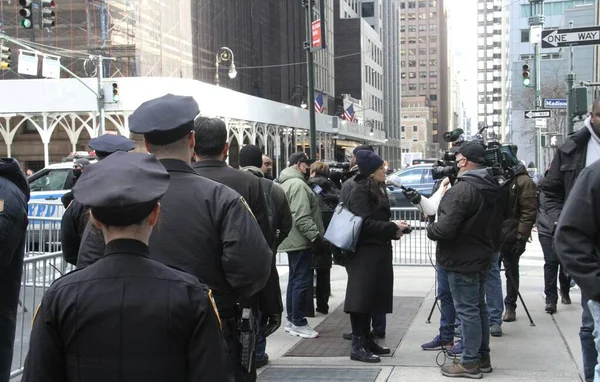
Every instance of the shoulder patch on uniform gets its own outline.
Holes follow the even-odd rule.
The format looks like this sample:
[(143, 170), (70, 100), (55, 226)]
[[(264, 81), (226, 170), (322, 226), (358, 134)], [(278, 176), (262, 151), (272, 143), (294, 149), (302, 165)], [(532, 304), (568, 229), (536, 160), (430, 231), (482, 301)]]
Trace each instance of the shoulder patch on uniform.
[(1, 214), (4, 210), (4, 200), (2, 199), (0, 199), (0, 212)]
[(34, 323), (40, 309), (41, 305), (41, 302), (37, 307), (34, 313), (32, 320), (32, 327)]
[(240, 200), (242, 204), (250, 213), (253, 217), (255, 219), (256, 219), (250, 207), (246, 201), (243, 196), (240, 196)]
[(208, 297), (210, 301), (213, 311), (219, 323), (219, 325), (221, 328), (222, 330), (222, 323), (216, 306), (211, 289), (209, 289), (208, 292)]

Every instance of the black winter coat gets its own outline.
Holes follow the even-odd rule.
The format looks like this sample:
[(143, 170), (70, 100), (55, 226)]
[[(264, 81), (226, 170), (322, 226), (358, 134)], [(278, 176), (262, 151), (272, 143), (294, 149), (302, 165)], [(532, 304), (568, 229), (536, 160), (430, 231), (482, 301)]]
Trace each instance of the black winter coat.
[[(194, 275), (213, 290), (219, 311), (225, 319), (232, 316), (232, 306), (242, 298), (252, 296), (264, 287), (270, 273), (272, 254), (254, 218), (238, 193), (228, 187), (198, 175), (192, 168), (182, 161), (162, 158), (161, 162), (170, 175), (170, 184), (166, 193), (160, 201), (161, 205), (160, 222), (153, 230), (150, 240), (150, 258)], [(86, 266), (98, 260), (80, 252), (78, 266)], [(92, 239), (98, 236), (91, 234)]]
[(580, 287), (584, 295), (600, 303), (600, 159), (582, 170), (564, 206), (564, 213), (560, 216), (555, 235), (555, 249), (561, 263)]
[[(325, 232), (332, 218), (333, 212), (339, 201), (339, 197), (340, 191), (334, 187), (333, 182), (324, 176), (316, 176), (308, 180), (309, 187), (316, 193), (320, 208)], [(312, 268), (317, 269), (330, 269), (332, 266), (332, 253), (329, 251), (324, 254), (317, 256), (313, 255), (312, 262)]]
[(445, 270), (460, 272), (479, 272), (486, 271), (491, 263), (492, 255), (495, 251), (494, 236), (498, 233), (494, 230), (500, 225), (493, 219), (501, 219), (498, 213), (497, 204), (501, 197), (501, 188), (493, 176), (492, 170), (487, 167), (469, 171), (459, 175), (456, 183), (445, 194), (442, 198), (438, 209), (438, 221), (427, 227), (427, 234), (430, 239), (437, 241), (436, 255), (438, 264)]
[(16, 326), (17, 310), (23, 265), (25, 241), (28, 218), (29, 187), (25, 176), (21, 170), (17, 161), (9, 158), (2, 158), (0, 162), (0, 381), (8, 381), (10, 378), (11, 364)]
[(504, 185), (508, 192), (508, 199), (506, 205), (506, 210), (507, 215), (503, 221), (502, 234), (502, 250), (509, 251), (514, 247), (517, 242), (517, 235), (520, 234), (524, 241), (529, 239), (534, 224), (535, 224), (538, 206), (537, 188), (535, 184), (528, 174), (526, 168), (521, 165), (510, 182), (510, 184)]
[(393, 273), (391, 240), (395, 239), (398, 229), (395, 223), (391, 222), (391, 214), (389, 202), (385, 197), (379, 204), (369, 193), (361, 175), (357, 175), (353, 180), (348, 180), (355, 182), (352, 190), (343, 201), (347, 208), (356, 215), (364, 218), (355, 253), (350, 255), (345, 265), (348, 273), (348, 277), (344, 309), (345, 312), (373, 313), (391, 313), (393, 305)]
[(199, 381), (234, 381), (231, 360), (210, 297), (209, 289), (193, 276), (166, 266), (148, 258), (149, 249), (144, 243), (129, 239), (120, 239), (109, 242), (105, 257), (88, 267), (73, 272), (56, 280), (44, 295), (34, 319), (28, 355), (22, 382), (59, 381), (103, 381), (169, 381), (176, 382)]
[(60, 236), (63, 258), (69, 263), (75, 265), (77, 264), (79, 250), (89, 218), (88, 209), (76, 200), (73, 199), (66, 209), (61, 219), (61, 231)]
[(588, 129), (585, 127), (569, 135), (568, 139), (557, 151), (545, 178), (539, 183), (538, 188), (545, 193), (545, 209), (551, 221), (555, 223), (558, 221), (565, 202), (578, 176), (585, 166), (586, 162), (587, 145), (591, 135)]

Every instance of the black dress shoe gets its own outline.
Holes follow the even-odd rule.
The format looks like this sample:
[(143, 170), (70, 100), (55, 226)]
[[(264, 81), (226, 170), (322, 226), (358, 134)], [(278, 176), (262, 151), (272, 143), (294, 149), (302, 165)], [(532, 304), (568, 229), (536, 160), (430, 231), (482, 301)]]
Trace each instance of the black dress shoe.
[(377, 355), (381, 355), (390, 354), (391, 352), (390, 348), (381, 346), (373, 339), (369, 339), (367, 343), (368, 348), (373, 354)]
[(547, 303), (545, 307), (545, 312), (551, 314), (553, 314), (557, 312), (556, 304), (552, 303)]
[(374, 354), (370, 351), (366, 345), (366, 341), (364, 337), (352, 336), (352, 346), (350, 358), (352, 360), (368, 363), (378, 363), (381, 361), (380, 357)]
[(569, 294), (563, 294), (562, 298), (561, 299), (561, 303), (566, 305), (570, 305), (571, 304), (571, 300)]

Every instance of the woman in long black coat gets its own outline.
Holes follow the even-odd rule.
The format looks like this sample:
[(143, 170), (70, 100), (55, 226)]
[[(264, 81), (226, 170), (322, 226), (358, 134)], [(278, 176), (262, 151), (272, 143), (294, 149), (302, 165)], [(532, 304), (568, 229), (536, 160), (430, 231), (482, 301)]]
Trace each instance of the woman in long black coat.
[(374, 341), (370, 332), (371, 313), (392, 313), (393, 293), (393, 273), (391, 240), (400, 238), (404, 229), (408, 227), (407, 222), (391, 221), (390, 205), (385, 188), (386, 173), (383, 160), (373, 152), (362, 150), (356, 154), (359, 173), (354, 180), (355, 186), (343, 202), (352, 213), (363, 218), (363, 222), (355, 253), (351, 254), (346, 264), (348, 279), (344, 309), (350, 315), (353, 333), (351, 359), (366, 362), (381, 362), (377, 354), (387, 354), (391, 350), (380, 346)]

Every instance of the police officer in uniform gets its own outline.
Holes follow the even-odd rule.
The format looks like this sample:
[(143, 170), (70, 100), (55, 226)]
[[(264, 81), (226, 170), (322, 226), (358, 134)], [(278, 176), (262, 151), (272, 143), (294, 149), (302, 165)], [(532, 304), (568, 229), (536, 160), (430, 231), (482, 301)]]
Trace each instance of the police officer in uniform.
[[(66, 261), (74, 265), (77, 264), (79, 249), (87, 230), (88, 231), (93, 227), (90, 223), (88, 226), (88, 216), (85, 206), (74, 199), (68, 206), (62, 218), (61, 225), (61, 240), (63, 255)], [(118, 151), (132, 151), (135, 147), (135, 142), (125, 137), (111, 134), (105, 134), (99, 137), (90, 139), (88, 146), (95, 151), (98, 160), (102, 160), (111, 154)], [(102, 239), (100, 234), (100, 241)], [(101, 257), (102, 251), (99, 255)]]
[(94, 264), (61, 277), (47, 290), (34, 317), (29, 350), (22, 380), (26, 382), (55, 381), (68, 382), (123, 381), (174, 381), (233, 381), (233, 372), (210, 289), (193, 276), (150, 259), (148, 243), (152, 231), (159, 219), (161, 208), (159, 200), (169, 188), (169, 174), (153, 155), (119, 152), (92, 166), (82, 175), (74, 188), (75, 199), (90, 208), (93, 224), (102, 230), (107, 243), (104, 256)]
[(195, 143), (194, 120), (199, 113), (198, 105), (192, 97), (168, 95), (145, 102), (129, 117), (129, 127), (132, 132), (143, 134), (147, 150), (158, 157), (171, 176), (170, 187), (161, 201), (162, 209), (160, 228), (154, 231), (150, 240), (151, 258), (193, 274), (208, 285), (214, 292), (216, 303), (223, 322), (224, 334), (230, 350), (236, 374), (236, 381), (252, 380), (253, 373), (243, 369), (241, 365), (237, 330), (241, 313), (239, 304), (243, 299), (254, 295), (262, 289), (269, 279), (272, 253), (257, 223), (244, 200), (238, 193), (226, 186), (197, 174), (190, 165)]

